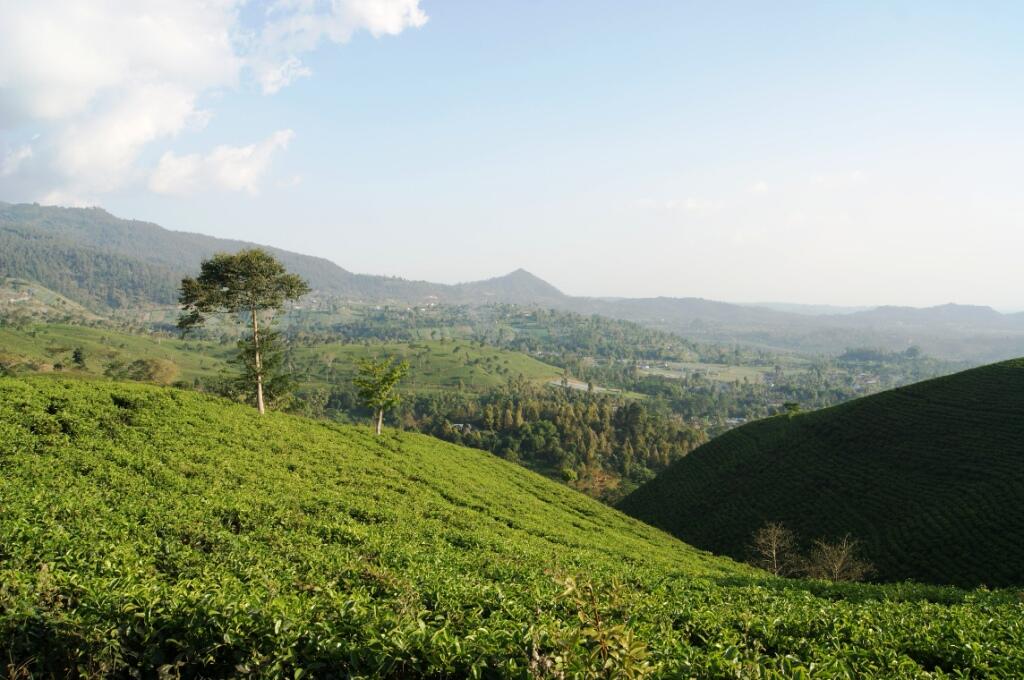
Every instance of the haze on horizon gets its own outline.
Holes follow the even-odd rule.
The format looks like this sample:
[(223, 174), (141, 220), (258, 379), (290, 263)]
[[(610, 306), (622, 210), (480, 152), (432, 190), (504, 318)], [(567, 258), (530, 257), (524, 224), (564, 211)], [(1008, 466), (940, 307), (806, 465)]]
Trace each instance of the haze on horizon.
[(793, 3), (534, 2), (447, 0), (338, 0), (334, 2), (73, 2), (0, 0), (0, 201), (102, 206), (119, 216), (153, 221), (165, 227), (260, 242), (329, 258), (349, 270), (447, 282), (489, 278), (523, 267), (575, 296), (694, 296), (723, 300), (845, 305), (965, 303), (1024, 309), (1024, 191), (1024, 5), (1015, 2)]

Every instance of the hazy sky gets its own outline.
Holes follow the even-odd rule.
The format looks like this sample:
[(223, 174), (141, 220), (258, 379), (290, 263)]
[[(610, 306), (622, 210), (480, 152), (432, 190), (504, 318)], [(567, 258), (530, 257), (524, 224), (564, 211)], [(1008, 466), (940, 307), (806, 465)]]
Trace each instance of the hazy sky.
[(489, 277), (523, 266), (572, 294), (697, 296), (738, 301), (774, 300), (844, 304), (937, 304), (951, 301), (1024, 308), (1024, 2), (746, 2), (494, 0), (282, 0), (278, 2), (69, 2), (0, 0), (0, 200), (104, 206), (116, 215), (152, 220), (164, 226), (262, 242), (330, 258), (350, 270), (450, 282)]

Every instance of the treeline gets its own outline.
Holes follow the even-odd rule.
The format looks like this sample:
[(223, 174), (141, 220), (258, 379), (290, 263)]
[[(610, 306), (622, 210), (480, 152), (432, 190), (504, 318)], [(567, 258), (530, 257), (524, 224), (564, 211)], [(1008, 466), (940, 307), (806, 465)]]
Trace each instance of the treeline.
[[(502, 457), (563, 480), (595, 496), (613, 501), (707, 440), (703, 431), (668, 411), (616, 395), (577, 390), (559, 386), (540, 386), (515, 378), (502, 388), (482, 394), (453, 392), (407, 396), (390, 417), (395, 425), (494, 453)], [(306, 415), (361, 418), (368, 415), (352, 387), (341, 383), (330, 390), (306, 390), (295, 403)]]

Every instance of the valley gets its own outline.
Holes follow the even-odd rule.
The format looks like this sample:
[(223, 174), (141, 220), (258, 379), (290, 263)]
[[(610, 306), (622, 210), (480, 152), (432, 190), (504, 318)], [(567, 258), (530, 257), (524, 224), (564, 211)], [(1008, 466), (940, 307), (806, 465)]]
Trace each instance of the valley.
[(1024, 2), (668, 2), (369, 0), (0, 0), (0, 680), (1020, 680), (1024, 678), (1024, 199), (1020, 186), (1024, 145)]
[[(72, 666), (114, 676), (132, 667), (223, 674), (302, 677), (344, 672), (358, 676), (593, 676), (595, 668), (614, 668), (610, 677), (738, 676), (1001, 677), (1022, 672), (1019, 531), (1019, 361), (973, 368), (981, 354), (953, 351), (943, 359), (874, 331), (836, 330), (833, 345), (764, 342), (725, 327), (780, 312), (700, 302), (701, 314), (726, 314), (728, 325), (695, 316), (692, 326), (630, 310), (663, 310), (661, 303), (573, 300), (526, 273), (452, 287), (359, 275), (293, 253), (282, 256), (326, 286), (281, 309), (269, 326), (275, 369), (289, 387), (270, 393), (271, 414), (260, 418), (239, 383), (246, 342), (244, 314), (220, 314), (185, 335), (176, 326), (178, 308), (165, 292), (187, 261), (225, 243), (120, 220), (99, 211), (47, 212), (6, 233), (58, 227), (50, 240), (10, 251), (0, 292), (0, 498), (0, 553), (6, 589), (0, 591), (0, 624), (9, 658), (44, 676)], [(366, 361), (385, 359), (408, 366), (378, 438), (367, 425), (374, 415), (353, 383)], [(759, 528), (774, 522), (794, 533), (785, 573), (775, 577), (753, 566), (752, 543)], [(810, 562), (816, 547), (845, 537), (858, 548), (866, 584), (847, 583)], [(132, 261), (136, 228), (161, 253), (140, 267)], [(116, 630), (113, 642), (99, 642), (97, 631)]]

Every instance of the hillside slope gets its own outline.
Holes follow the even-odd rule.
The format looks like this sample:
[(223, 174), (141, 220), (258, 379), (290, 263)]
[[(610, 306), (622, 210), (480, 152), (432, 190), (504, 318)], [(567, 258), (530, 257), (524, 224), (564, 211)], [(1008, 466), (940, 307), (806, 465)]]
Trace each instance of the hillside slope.
[(273, 414), (261, 419), (252, 410), (188, 392), (136, 385), (38, 378), (31, 380), (0, 379), (0, 649), (11, 675), (59, 676), (462, 677), (765, 677), (772, 671), (791, 677), (812, 667), (820, 674), (915, 678), (936, 670), (980, 677), (1009, 677), (1024, 672), (1023, 607), (1015, 593), (966, 593), (952, 589), (849, 587), (762, 580), (743, 566), (704, 554), (590, 499), (485, 453), (405, 434), (374, 438), (365, 430)]
[(971, 370), (874, 395), (819, 411), (758, 421), (726, 433), (693, 452), (621, 502), (621, 510), (667, 530), (693, 545), (742, 559), (753, 532), (765, 521), (783, 521), (805, 539), (838, 537), (848, 532), (861, 540), (880, 580), (911, 579), (936, 583), (1000, 586), (1024, 584), (1024, 360), (1014, 360)]
[[(217, 252), (232, 252), (258, 244), (166, 229), (153, 223), (119, 218), (99, 208), (72, 208), (0, 203), (0, 274), (33, 280), (86, 305), (114, 308), (141, 303), (173, 304), (181, 277), (197, 271), (201, 260)], [(449, 285), (382, 276), (353, 273), (326, 259), (260, 245), (273, 254), (289, 269), (303, 276), (317, 290), (358, 300), (417, 303), (431, 301), (455, 303), (507, 302), (525, 304), (550, 304), (564, 296), (551, 285), (522, 270), (484, 281)]]
[[(291, 344), (292, 377), (302, 386), (330, 388), (339, 384), (350, 384), (359, 360), (386, 356), (408, 361), (412, 368), (411, 374), (398, 386), (403, 393), (416, 394), (458, 391), (483, 392), (504, 385), (512, 378), (520, 378), (543, 385), (560, 378), (565, 371), (522, 353), (467, 343), (443, 343), (431, 340), (407, 343), (390, 342)], [(175, 379), (190, 381), (215, 378), (224, 371), (238, 371), (228, 363), (238, 354), (234, 343), (230, 343), (131, 333), (101, 325), (94, 327), (70, 324), (26, 322), (22, 327), (0, 324), (0, 370), (50, 372), (55, 365), (93, 376), (101, 376), (112, 361), (127, 364), (137, 360), (162, 360), (176, 366)], [(84, 366), (73, 366), (72, 353), (77, 347), (84, 352)]]

